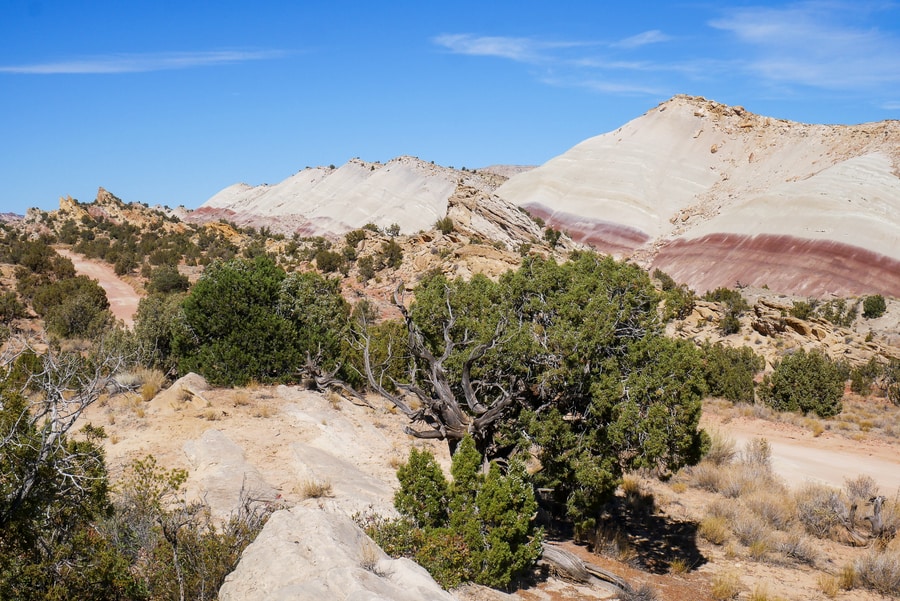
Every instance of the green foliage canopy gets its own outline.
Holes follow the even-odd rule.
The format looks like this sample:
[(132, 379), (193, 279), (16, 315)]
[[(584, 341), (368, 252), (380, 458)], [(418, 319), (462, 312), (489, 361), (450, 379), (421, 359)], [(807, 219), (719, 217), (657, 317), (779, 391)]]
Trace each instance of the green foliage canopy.
[(340, 295), (337, 281), (327, 280), (314, 273), (292, 274), (288, 277), (268, 256), (262, 255), (252, 259), (241, 258), (210, 265), (184, 300), (180, 320), (173, 334), (172, 348), (181, 372), (196, 371), (213, 383), (227, 385), (242, 385), (252, 380), (263, 382), (294, 380), (306, 356), (317, 358), (327, 367), (339, 361), (350, 308)]
[(842, 400), (845, 378), (843, 372), (836, 363), (819, 351), (815, 350), (808, 352), (802, 349), (794, 353), (786, 356), (776, 365), (772, 374), (766, 378), (762, 391), (764, 401), (778, 411), (799, 411), (805, 414), (811, 412), (826, 418), (839, 414), (842, 410)]
[(392, 553), (411, 557), (425, 567), (439, 583), (448, 588), (468, 581), (498, 588), (506, 588), (533, 566), (541, 552), (542, 531), (536, 527), (532, 518), (537, 508), (532, 485), (521, 462), (513, 458), (505, 474), (496, 463), (492, 463), (487, 474), (482, 473), (482, 459), (472, 438), (466, 437), (461, 442), (452, 462), (453, 483), (449, 484), (430, 452), (412, 449), (409, 461), (396, 472), (401, 486), (395, 495), (395, 506), (402, 517), (398, 520), (385, 522), (368, 530), (381, 546)]
[(725, 346), (719, 343), (714, 345), (708, 343), (703, 346), (703, 367), (704, 375), (710, 395), (724, 398), (733, 402), (751, 403), (754, 399), (754, 377), (766, 366), (763, 358), (755, 354), (751, 348), (743, 346), (736, 348)]
[(179, 360), (179, 370), (183, 373), (190, 371), (201, 373), (212, 383), (224, 385), (243, 385), (253, 379), (263, 382), (270, 382), (293, 371), (300, 362), (293, 344), (294, 334), (289, 320), (276, 314), (275, 309), (284, 272), (264, 255), (251, 260), (236, 259), (229, 262), (210, 264), (183, 302), (183, 327), (175, 335), (173, 349)]
[[(421, 281), (409, 315), (433, 355), (440, 358), (441, 379), (428, 378), (436, 367), (416, 358), (416, 386), (428, 388), (437, 399), (445, 386), (458, 402), (480, 452), (491, 458), (509, 456), (515, 448), (536, 448), (543, 469), (534, 476), (538, 485), (553, 489), (556, 498), (575, 522), (589, 528), (602, 503), (612, 494), (624, 470), (646, 467), (666, 473), (698, 460), (705, 440), (698, 430), (701, 399), (706, 390), (700, 354), (691, 343), (671, 341), (663, 336), (657, 311), (659, 296), (646, 273), (636, 267), (591, 253), (577, 253), (565, 264), (529, 256), (518, 271), (508, 273), (495, 283), (479, 275), (466, 282), (432, 274)], [(499, 420), (483, 420), (494, 400), (512, 392), (516, 399)], [(465, 401), (467, 382), (481, 406)]]
[(886, 312), (886, 302), (883, 296), (879, 294), (867, 296), (863, 302), (863, 316), (868, 319), (881, 317)]

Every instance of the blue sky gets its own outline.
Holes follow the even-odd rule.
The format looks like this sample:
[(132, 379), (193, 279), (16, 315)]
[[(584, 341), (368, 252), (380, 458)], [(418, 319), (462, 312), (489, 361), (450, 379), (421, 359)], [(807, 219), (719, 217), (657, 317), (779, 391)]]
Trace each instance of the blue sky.
[(588, 137), (610, 131), (677, 93), (699, 95), (770, 116), (814, 123), (853, 123), (900, 118), (900, 4), (876, 1), (747, 2), (457, 1), (316, 2), (204, 0), (3, 0), (0, 4), (0, 211), (24, 212), (27, 207), (55, 208), (62, 194), (90, 202), (101, 185), (125, 200), (195, 207), (232, 182), (274, 183), (307, 166), (340, 164), (353, 157), (384, 161), (405, 153), (444, 165), (479, 167), (495, 164), (540, 164)]

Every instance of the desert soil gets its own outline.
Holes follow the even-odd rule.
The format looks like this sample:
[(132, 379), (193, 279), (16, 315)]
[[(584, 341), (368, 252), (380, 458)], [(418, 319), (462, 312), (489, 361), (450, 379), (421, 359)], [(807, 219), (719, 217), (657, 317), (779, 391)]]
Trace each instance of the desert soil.
[(889, 495), (900, 494), (900, 445), (872, 438), (855, 440), (833, 432), (825, 432), (816, 437), (810, 430), (791, 424), (740, 416), (736, 417), (706, 405), (701, 423), (707, 430), (717, 430), (734, 440), (740, 449), (751, 439), (764, 438), (769, 442), (772, 453), (772, 462), (775, 472), (793, 488), (810, 481), (840, 488), (846, 480), (862, 475), (869, 475), (878, 483), (881, 493)]
[(87, 276), (98, 281), (106, 292), (110, 305), (110, 309), (115, 317), (121, 320), (130, 328), (133, 324), (133, 320), (141, 295), (128, 283), (116, 275), (112, 267), (105, 263), (89, 259), (68, 249), (56, 248), (59, 254), (68, 258), (73, 262), (77, 274)]

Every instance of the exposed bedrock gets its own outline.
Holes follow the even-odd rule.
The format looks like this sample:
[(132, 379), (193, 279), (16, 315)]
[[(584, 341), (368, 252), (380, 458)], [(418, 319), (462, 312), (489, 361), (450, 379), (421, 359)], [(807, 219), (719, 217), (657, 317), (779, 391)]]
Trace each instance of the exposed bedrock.
[(617, 256), (626, 256), (636, 249), (644, 245), (650, 238), (645, 233), (637, 229), (624, 225), (577, 215), (561, 211), (555, 211), (543, 205), (535, 203), (523, 205), (531, 215), (541, 218), (549, 226), (567, 233), (573, 240), (593, 247), (600, 252), (606, 253)]
[(661, 247), (651, 265), (651, 269), (659, 268), (700, 293), (722, 286), (733, 287), (737, 283), (754, 286), (764, 286), (786, 293), (816, 297), (828, 294), (843, 296), (879, 293), (892, 296), (900, 296), (900, 261), (862, 248), (831, 241), (803, 239), (789, 236), (766, 235), (711, 234), (697, 239), (677, 239)]

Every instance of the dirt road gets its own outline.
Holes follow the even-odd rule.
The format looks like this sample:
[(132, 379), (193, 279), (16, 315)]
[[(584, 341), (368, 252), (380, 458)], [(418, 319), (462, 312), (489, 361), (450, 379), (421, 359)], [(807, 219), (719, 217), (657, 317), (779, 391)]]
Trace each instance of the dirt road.
[(735, 440), (739, 448), (753, 438), (762, 437), (770, 442), (773, 468), (791, 487), (798, 487), (808, 481), (821, 483), (840, 488), (845, 481), (864, 474), (873, 478), (878, 484), (882, 494), (893, 496), (900, 493), (900, 445), (874, 440), (853, 440), (834, 433), (827, 432), (817, 437), (809, 431), (794, 425), (743, 417), (723, 420), (721, 415), (706, 410), (703, 420), (703, 426), (708, 429), (717, 429)]
[(133, 320), (141, 295), (136, 292), (132, 286), (117, 276), (111, 266), (101, 262), (92, 260), (66, 249), (56, 248), (59, 254), (68, 258), (72, 261), (78, 274), (87, 276), (98, 281), (100, 285), (105, 291), (110, 304), (110, 309), (115, 317), (121, 320), (130, 328), (133, 324)]

